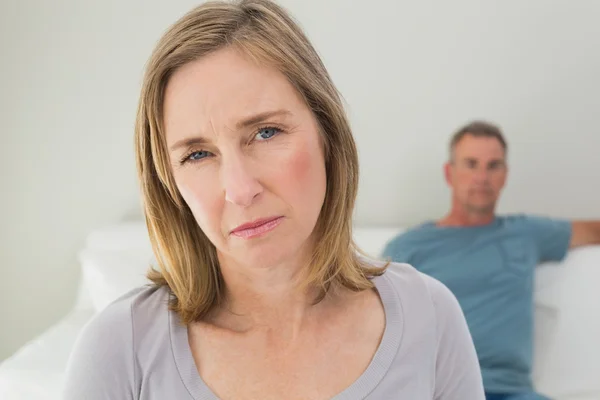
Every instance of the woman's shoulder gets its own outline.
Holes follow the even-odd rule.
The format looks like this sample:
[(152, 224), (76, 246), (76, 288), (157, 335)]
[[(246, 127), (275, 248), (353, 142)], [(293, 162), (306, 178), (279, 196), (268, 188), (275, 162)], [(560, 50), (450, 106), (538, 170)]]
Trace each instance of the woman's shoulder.
[[(166, 288), (148, 285), (136, 288), (122, 295), (96, 314), (91, 319), (82, 330), (79, 336), (76, 350), (86, 345), (97, 346), (108, 344), (113, 348), (134, 347), (134, 335), (147, 329), (149, 325), (160, 319), (161, 315), (168, 313), (168, 305), (169, 293)], [(117, 350), (116, 354), (120, 354)]]
[(162, 313), (166, 313), (168, 309), (169, 292), (167, 288), (151, 285), (146, 285), (131, 290), (119, 297), (102, 310), (97, 313), (90, 321), (85, 328), (83, 332), (105, 331), (122, 330), (126, 327), (131, 330), (134, 325), (145, 324), (144, 319), (148, 318), (154, 320)]
[(168, 312), (169, 291), (165, 288), (149, 286), (144, 286), (130, 291), (111, 303), (92, 318), (82, 330), (74, 345), (67, 368), (65, 389), (66, 399), (84, 398), (80, 395), (90, 388), (98, 387), (112, 381), (114, 393), (132, 393), (138, 385), (136, 381), (139, 346), (143, 343), (149, 332), (159, 332), (155, 327), (162, 325), (160, 329), (168, 335), (168, 329), (164, 323)]
[[(383, 275), (378, 278), (379, 282), (376, 281), (376, 286), (382, 286), (382, 280), (398, 294), (402, 299), (404, 303), (408, 303), (424, 305), (423, 301), (438, 311), (439, 314), (439, 308), (454, 308), (457, 304), (456, 296), (440, 281), (418, 270), (410, 264), (406, 263), (389, 262)], [(386, 265), (380, 261), (375, 261), (376, 265)]]

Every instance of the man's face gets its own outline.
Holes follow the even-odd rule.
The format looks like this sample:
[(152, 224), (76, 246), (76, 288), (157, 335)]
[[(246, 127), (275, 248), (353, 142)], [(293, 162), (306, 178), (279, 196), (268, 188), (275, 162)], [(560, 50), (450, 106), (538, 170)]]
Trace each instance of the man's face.
[(484, 137), (477, 137), (473, 135), (467, 134), (455, 145), (451, 160), (445, 167), (446, 179), (453, 192), (453, 199), (463, 206), (467, 211), (481, 214), (493, 213), (498, 199), (507, 177), (507, 168), (504, 149), (502, 145), (496, 138)]

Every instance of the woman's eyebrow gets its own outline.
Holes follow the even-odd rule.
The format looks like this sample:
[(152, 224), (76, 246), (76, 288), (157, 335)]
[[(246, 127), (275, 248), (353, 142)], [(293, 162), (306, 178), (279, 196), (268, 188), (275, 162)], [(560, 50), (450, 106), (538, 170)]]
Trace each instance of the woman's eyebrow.
[(256, 125), (270, 118), (277, 116), (285, 116), (293, 114), (288, 110), (282, 109), (278, 109), (280, 110), (275, 110), (258, 113), (249, 117), (245, 118), (237, 123), (235, 127), (239, 130), (252, 126)]
[(210, 141), (200, 136), (195, 136), (197, 137), (190, 137), (182, 139), (176, 142), (172, 145), (169, 148), (171, 152), (172, 152), (181, 148), (186, 148), (194, 146), (207, 144)]

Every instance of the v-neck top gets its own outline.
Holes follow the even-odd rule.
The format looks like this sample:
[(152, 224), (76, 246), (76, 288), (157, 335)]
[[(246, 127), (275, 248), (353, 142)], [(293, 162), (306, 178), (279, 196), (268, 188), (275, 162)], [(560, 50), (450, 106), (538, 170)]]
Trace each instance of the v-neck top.
[[(368, 367), (351, 385), (335, 396), (333, 400), (381, 400), (404, 399), (485, 400), (480, 371), (473, 343), (462, 312), (453, 294), (440, 282), (417, 271), (411, 265), (391, 263), (383, 275), (373, 278), (374, 285), (383, 305), (385, 316), (385, 327), (381, 341)], [(78, 338), (69, 362), (64, 392), (66, 400), (85, 399), (95, 400), (106, 399), (154, 400), (172, 399), (201, 400), (220, 400), (199, 375), (189, 344), (187, 327), (181, 323), (177, 314), (167, 308), (171, 293), (166, 288), (142, 287), (127, 293), (98, 314), (88, 323)]]

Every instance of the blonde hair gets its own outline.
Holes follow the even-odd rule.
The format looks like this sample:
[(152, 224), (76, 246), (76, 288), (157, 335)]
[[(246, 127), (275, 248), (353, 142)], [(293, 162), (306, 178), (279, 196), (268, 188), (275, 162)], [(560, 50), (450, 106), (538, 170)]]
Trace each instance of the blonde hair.
[(147, 227), (160, 270), (150, 270), (149, 277), (156, 285), (167, 286), (174, 295), (171, 308), (180, 314), (183, 324), (199, 320), (223, 300), (224, 286), (215, 248), (202, 231), (178, 191), (173, 178), (166, 148), (163, 124), (163, 109), (164, 93), (170, 77), (182, 66), (227, 46), (233, 46), (256, 61), (273, 66), (286, 76), (312, 111), (319, 125), (324, 148), (327, 183), (325, 198), (314, 232), (315, 246), (304, 284), (320, 289), (319, 301), (334, 284), (358, 291), (374, 287), (369, 278), (383, 273), (384, 268), (370, 266), (358, 256), (358, 249), (352, 240), (352, 215), (358, 186), (358, 155), (347, 118), (337, 91), (320, 58), (301, 29), (281, 7), (268, 0), (243, 0), (236, 2), (207, 2), (190, 11), (172, 26), (160, 40), (149, 60), (143, 82), (138, 109), (135, 133), (136, 157)]

